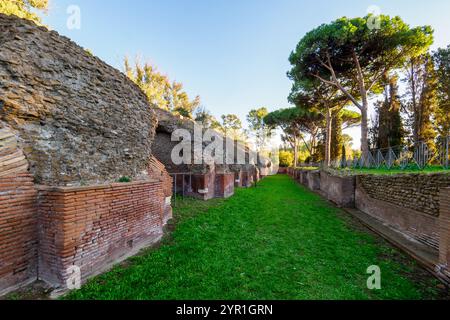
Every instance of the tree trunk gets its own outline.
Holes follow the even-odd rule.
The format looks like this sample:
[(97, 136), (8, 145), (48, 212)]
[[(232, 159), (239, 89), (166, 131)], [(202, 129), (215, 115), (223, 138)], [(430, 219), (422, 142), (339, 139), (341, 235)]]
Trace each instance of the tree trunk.
[(361, 114), (362, 118), (361, 127), (361, 150), (363, 155), (367, 155), (369, 151), (368, 134), (368, 108), (369, 106), (366, 86), (363, 73), (355, 50), (353, 50), (353, 59), (357, 69), (358, 82), (362, 103), (360, 107)]
[(366, 97), (366, 101), (363, 100), (363, 107), (361, 110), (362, 121), (361, 124), (361, 150), (363, 155), (367, 155), (369, 152), (368, 131), (368, 104), (367, 99)]
[(325, 168), (326, 168), (330, 167), (331, 163), (331, 139), (332, 123), (332, 119), (331, 112), (330, 108), (327, 108), (326, 115), (326, 131), (325, 152), (325, 162), (324, 164)]
[(294, 168), (297, 168), (298, 166), (298, 140), (296, 136), (294, 138)]
[(419, 114), (417, 99), (417, 93), (415, 68), (415, 64), (414, 60), (411, 60), (411, 84), (412, 106), (414, 119), (413, 122), (413, 137), (414, 143), (416, 146), (419, 140)]

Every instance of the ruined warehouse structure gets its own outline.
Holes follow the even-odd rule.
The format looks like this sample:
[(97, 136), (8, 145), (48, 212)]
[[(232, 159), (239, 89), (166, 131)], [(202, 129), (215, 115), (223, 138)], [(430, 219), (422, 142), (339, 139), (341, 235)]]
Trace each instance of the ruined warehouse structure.
[[(158, 124), (155, 141), (153, 145), (153, 153), (156, 158), (165, 165), (166, 169), (173, 178), (176, 192), (184, 195), (206, 200), (217, 197), (226, 198), (234, 194), (234, 187), (248, 187), (259, 178), (259, 169), (250, 155), (248, 148), (243, 152), (240, 146), (232, 142), (233, 152), (228, 149), (230, 142), (221, 136), (224, 145), (222, 154), (214, 155), (216, 159), (203, 159), (203, 155), (206, 148), (210, 147), (211, 140), (203, 139), (205, 131), (198, 126), (196, 131), (194, 121), (176, 116), (165, 110), (155, 109), (158, 120)], [(177, 152), (181, 141), (186, 141), (184, 137), (177, 140), (173, 132), (182, 128), (189, 138), (188, 145), (185, 149), (191, 152), (187, 155)], [(182, 163), (174, 163), (173, 154), (174, 149), (176, 154), (184, 158)], [(244, 161), (237, 162), (238, 148), (246, 156)], [(227, 156), (235, 158), (231, 165), (225, 160)]]
[(123, 74), (92, 55), (68, 39), (26, 20), (0, 14), (0, 294), (39, 279), (65, 290), (70, 277), (80, 271), (82, 281), (161, 238), (164, 225), (171, 216), (170, 202), (172, 181), (162, 163), (152, 156), (152, 145), (157, 125), (157, 117), (143, 92)]

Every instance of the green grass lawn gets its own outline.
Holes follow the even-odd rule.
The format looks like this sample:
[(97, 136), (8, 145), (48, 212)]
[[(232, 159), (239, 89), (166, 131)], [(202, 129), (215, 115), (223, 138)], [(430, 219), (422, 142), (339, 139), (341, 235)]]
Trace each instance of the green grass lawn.
[(346, 174), (364, 174), (383, 175), (406, 174), (418, 174), (423, 173), (427, 174), (434, 173), (446, 173), (450, 174), (450, 169), (445, 169), (441, 166), (430, 166), (425, 168), (421, 170), (414, 166), (412, 167), (406, 168), (403, 170), (399, 168), (395, 168), (389, 169), (384, 167), (378, 168), (374, 168), (368, 169), (370, 168), (356, 169), (345, 169), (335, 170), (339, 173)]
[[(176, 228), (157, 248), (151, 249), (106, 273), (91, 280), (80, 290), (68, 294), (65, 299), (321, 299), (420, 299), (437, 297), (437, 281), (420, 269), (410, 260), (351, 220), (342, 212), (285, 176), (280, 175), (266, 178), (255, 188), (237, 190), (235, 196), (227, 200), (216, 200), (205, 202), (189, 199), (179, 200), (175, 212)], [(380, 266), (382, 273), (382, 290), (367, 290), (367, 268), (372, 265)]]

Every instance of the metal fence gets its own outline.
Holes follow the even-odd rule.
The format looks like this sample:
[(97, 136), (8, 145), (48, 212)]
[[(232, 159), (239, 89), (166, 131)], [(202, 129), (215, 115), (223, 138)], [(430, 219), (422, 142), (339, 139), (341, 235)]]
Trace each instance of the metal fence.
[[(192, 192), (192, 175), (194, 175), (190, 172), (185, 172), (187, 173), (172, 173), (168, 174), (172, 177), (172, 203), (175, 208), (177, 205), (177, 197), (184, 198), (185, 198), (186, 191), (188, 192)], [(181, 189), (179, 186), (181, 180)], [(188, 177), (188, 181), (186, 181), (186, 177)], [(187, 190), (186, 190), (186, 186), (187, 186)]]
[(348, 168), (351, 169), (376, 169), (399, 170), (416, 169), (423, 170), (429, 167), (440, 167), (444, 169), (450, 169), (450, 156), (449, 152), (450, 146), (450, 136), (443, 138), (439, 138), (436, 142), (433, 151), (426, 142), (420, 142), (414, 145), (408, 145), (372, 150), (367, 153), (355, 158), (343, 159), (332, 161), (331, 168), (342, 169)]

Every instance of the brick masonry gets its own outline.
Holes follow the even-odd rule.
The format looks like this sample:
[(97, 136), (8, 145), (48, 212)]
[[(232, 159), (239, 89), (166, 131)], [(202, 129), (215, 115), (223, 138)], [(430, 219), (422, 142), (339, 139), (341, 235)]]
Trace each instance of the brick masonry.
[(166, 170), (164, 166), (161, 162), (156, 159), (153, 155), (150, 160), (148, 172), (150, 178), (159, 180), (162, 184), (163, 191), (165, 199), (164, 208), (164, 217), (163, 222), (165, 223), (172, 218), (172, 210), (171, 201), (173, 193), (173, 179)]
[(234, 173), (228, 173), (226, 174), (216, 174), (215, 177), (215, 197), (220, 198), (227, 198), (231, 197), (234, 193), (235, 181), (235, 177)]
[(165, 199), (161, 180), (149, 180), (124, 184), (115, 184), (73, 188), (62, 188), (39, 187), (39, 220), (39, 278), (54, 285), (65, 287), (66, 281), (70, 275), (67, 271), (69, 267), (76, 266), (80, 268), (83, 282), (89, 277), (103, 271), (114, 263), (128, 257), (142, 248), (160, 239), (163, 231), (164, 219), (163, 207)]
[(24, 173), (20, 173), (13, 176), (0, 178), (0, 295), (6, 288), (14, 288), (15, 286), (35, 280), (37, 275), (37, 247), (38, 239), (36, 219), (37, 218), (36, 197), (37, 193), (34, 187), (33, 178), (30, 174)]

